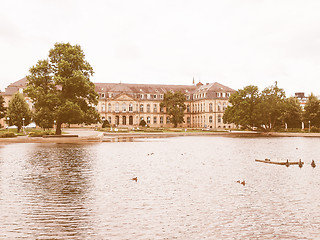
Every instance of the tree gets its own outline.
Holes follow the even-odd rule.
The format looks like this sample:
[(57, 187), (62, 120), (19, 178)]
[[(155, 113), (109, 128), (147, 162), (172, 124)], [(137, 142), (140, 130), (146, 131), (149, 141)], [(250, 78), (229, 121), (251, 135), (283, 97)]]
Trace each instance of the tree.
[(6, 114), (6, 107), (4, 105), (5, 102), (3, 96), (0, 96), (0, 119), (4, 117)]
[(32, 114), (27, 103), (26, 102), (24, 98), (20, 93), (16, 93), (13, 97), (9, 103), (6, 116), (10, 118), (8, 124), (11, 125), (15, 125), (17, 126), (17, 130), (19, 133), (23, 125), (27, 125), (30, 123)]
[(225, 123), (233, 123), (250, 129), (256, 126), (260, 126), (259, 115), (258, 107), (260, 103), (260, 96), (259, 91), (257, 86), (250, 85), (243, 88), (245, 89), (240, 89), (229, 97), (229, 102), (231, 105), (227, 107), (224, 114), (223, 119)]
[(320, 102), (317, 97), (312, 94), (311, 94), (308, 99), (308, 100), (305, 105), (304, 110), (305, 110), (303, 116), (304, 121), (308, 122), (310, 121), (311, 126), (315, 126), (319, 127), (320, 125)]
[(274, 129), (275, 126), (281, 123), (281, 118), (283, 111), (285, 107), (285, 99), (286, 99), (284, 90), (278, 87), (276, 81), (275, 86), (268, 87), (263, 90), (261, 94), (261, 102), (259, 105), (260, 120), (261, 120), (263, 125), (262, 126), (266, 129)]
[(170, 91), (164, 94), (164, 98), (160, 105), (161, 107), (165, 107), (167, 115), (169, 115), (170, 119), (170, 120), (174, 125), (176, 128), (178, 124), (184, 122), (184, 112), (187, 106), (183, 103), (187, 100), (186, 99), (185, 95), (181, 92), (179, 91), (174, 93)]
[(282, 119), (283, 123), (287, 123), (288, 127), (293, 128), (297, 128), (301, 126), (302, 116), (302, 109), (299, 102), (297, 98), (291, 97), (285, 100), (285, 106), (282, 115)]
[(26, 77), (28, 80), (27, 87), (25, 91), (34, 102), (36, 123), (45, 128), (53, 125), (54, 120), (56, 120), (56, 134), (61, 134), (61, 126), (63, 123), (72, 124), (82, 124), (80, 123), (90, 124), (100, 122), (100, 117), (94, 106), (98, 103), (98, 95), (95, 91), (95, 86), (89, 79), (94, 73), (92, 68), (89, 63), (85, 60), (85, 56), (83, 51), (79, 45), (72, 45), (69, 43), (56, 43), (49, 53), (48, 59), (39, 61), (36, 65), (30, 68), (30, 75)]

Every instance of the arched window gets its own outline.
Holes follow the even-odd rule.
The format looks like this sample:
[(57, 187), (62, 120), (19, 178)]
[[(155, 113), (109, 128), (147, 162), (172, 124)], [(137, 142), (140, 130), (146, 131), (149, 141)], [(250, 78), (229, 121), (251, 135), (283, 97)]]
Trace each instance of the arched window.
[(209, 116), (209, 123), (212, 123), (213, 121), (213, 120), (212, 116)]
[(153, 107), (153, 112), (157, 112), (157, 104), (154, 104)]
[(190, 112), (190, 105), (188, 103), (187, 108), (187, 112)]
[(213, 112), (213, 104), (211, 102), (209, 105), (209, 112)]
[(222, 119), (220, 114), (219, 113), (218, 116), (217, 122), (219, 123), (223, 122), (221, 121)]
[(108, 112), (112, 112), (112, 108), (110, 102), (108, 105)]
[(140, 112), (144, 112), (144, 105), (142, 104), (140, 104)]
[(217, 111), (220, 112), (221, 110), (221, 104), (219, 102), (217, 106)]
[(150, 106), (150, 104), (147, 104), (147, 112), (150, 112), (151, 111)]
[(132, 112), (133, 110), (133, 104), (131, 103), (129, 103), (129, 112)]
[(122, 106), (122, 111), (125, 112), (126, 112), (126, 103), (123, 103)]
[(103, 103), (101, 107), (101, 112), (105, 112), (105, 104)]
[(115, 106), (115, 111), (118, 112), (119, 112), (119, 103), (116, 103)]

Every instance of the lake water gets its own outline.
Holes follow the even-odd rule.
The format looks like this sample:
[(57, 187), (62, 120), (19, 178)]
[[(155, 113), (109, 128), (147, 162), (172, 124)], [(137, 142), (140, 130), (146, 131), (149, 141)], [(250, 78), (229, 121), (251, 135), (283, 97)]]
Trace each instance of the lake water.
[[(320, 239), (320, 147), (320, 138), (249, 138), (201, 137), (181, 137), (143, 140), (138, 142), (110, 142), (90, 144), (40, 144), (20, 143), (0, 146), (0, 239), (172, 239)], [(302, 159), (305, 163), (304, 167), (292, 166), (288, 167), (254, 162), (267, 157), (273, 159), (277, 158)], [(312, 159), (316, 160), (317, 167), (313, 169), (310, 165)], [(246, 180), (246, 186), (239, 184), (236, 180)], [(131, 179), (137, 176), (137, 182)]]

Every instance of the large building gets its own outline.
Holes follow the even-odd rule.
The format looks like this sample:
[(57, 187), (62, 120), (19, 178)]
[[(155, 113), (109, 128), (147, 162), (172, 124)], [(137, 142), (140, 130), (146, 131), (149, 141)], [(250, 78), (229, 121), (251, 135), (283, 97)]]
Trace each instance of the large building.
[[(186, 107), (184, 119), (184, 123), (179, 126), (183, 127), (219, 129), (220, 128), (234, 128), (234, 124), (223, 124), (223, 117), (224, 111), (228, 104), (228, 97), (236, 91), (217, 82), (204, 84), (200, 83), (193, 85), (172, 85), (150, 84), (103, 83), (95, 83), (96, 91), (99, 95), (99, 100), (96, 109), (100, 114), (102, 119), (108, 120), (110, 124), (117, 126), (123, 126), (131, 127), (138, 126), (142, 119), (151, 127), (172, 127), (168, 117), (160, 106), (165, 93), (169, 91), (175, 92), (180, 91), (184, 93), (186, 97)], [(9, 85), (2, 94), (7, 105), (13, 95), (17, 92), (22, 92), (26, 85), (26, 77)], [(32, 109), (32, 101), (26, 97), (26, 100)]]

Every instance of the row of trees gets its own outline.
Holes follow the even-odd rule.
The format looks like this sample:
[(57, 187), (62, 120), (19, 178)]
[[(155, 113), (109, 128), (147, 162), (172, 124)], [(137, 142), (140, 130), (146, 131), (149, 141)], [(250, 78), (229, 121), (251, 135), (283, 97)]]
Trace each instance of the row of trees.
[(261, 93), (257, 86), (250, 85), (241, 89), (240, 89), (230, 96), (229, 100), (230, 106), (227, 107), (223, 118), (225, 123), (234, 123), (240, 126), (251, 129), (255, 127), (266, 130), (272, 130), (285, 127), (292, 128), (300, 128), (303, 122), (308, 122), (310, 121), (313, 126), (320, 126), (320, 101), (313, 95), (310, 96), (305, 106), (305, 112), (301, 107), (299, 101), (295, 97), (286, 98), (284, 90), (278, 87), (276, 82), (275, 85), (270, 87), (265, 88)]

